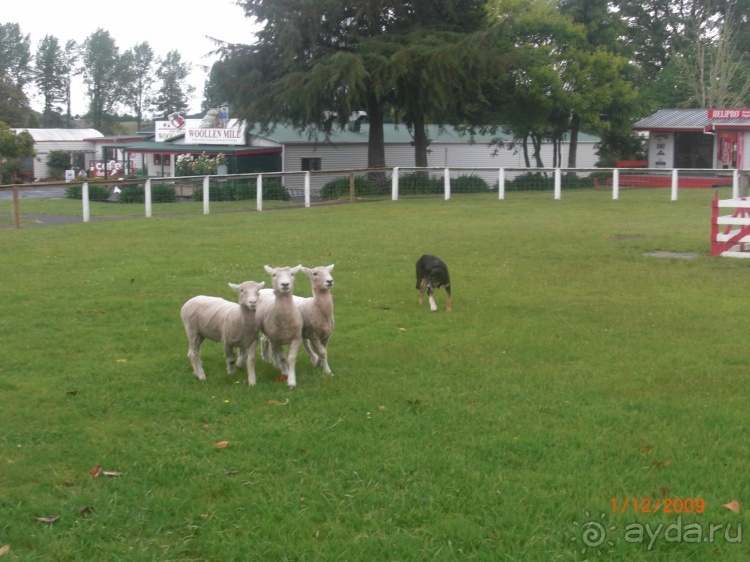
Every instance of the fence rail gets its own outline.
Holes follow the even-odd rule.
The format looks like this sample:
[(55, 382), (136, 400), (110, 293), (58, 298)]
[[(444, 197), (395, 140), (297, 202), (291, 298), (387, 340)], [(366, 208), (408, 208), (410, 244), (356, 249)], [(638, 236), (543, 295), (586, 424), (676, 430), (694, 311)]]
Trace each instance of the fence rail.
[(391, 168), (369, 168), (199, 176), (167, 177), (98, 181), (49, 182), (17, 185), (0, 185), (0, 199), (12, 199), (13, 226), (21, 229), (21, 202), (23, 194), (56, 193), (48, 198), (59, 198), (59, 192), (65, 188), (65, 198), (80, 199), (82, 221), (91, 221), (92, 202), (127, 202), (143, 204), (143, 214), (149, 218), (153, 216), (155, 203), (175, 203), (194, 202), (206, 214), (210, 214), (215, 203), (244, 201), (257, 211), (263, 211), (266, 204), (310, 207), (314, 202), (323, 200), (356, 201), (375, 198), (398, 200), (404, 197), (427, 195), (441, 196), (447, 201), (459, 194), (479, 192), (497, 192), (497, 200), (504, 200), (510, 191), (551, 191), (555, 200), (561, 199), (563, 191), (577, 189), (611, 190), (612, 200), (618, 200), (622, 189), (655, 188), (670, 188), (671, 200), (677, 201), (680, 188), (731, 186), (733, 199), (747, 195), (750, 184), (750, 170), (717, 170), (626, 168), (555, 168), (395, 167)]

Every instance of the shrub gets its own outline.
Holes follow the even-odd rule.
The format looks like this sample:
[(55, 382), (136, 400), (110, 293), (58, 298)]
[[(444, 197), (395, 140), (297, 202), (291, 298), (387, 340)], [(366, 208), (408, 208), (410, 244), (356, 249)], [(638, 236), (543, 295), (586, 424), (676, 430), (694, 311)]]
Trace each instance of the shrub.
[(491, 191), (490, 187), (484, 179), (477, 175), (473, 174), (469, 175), (463, 175), (451, 180), (451, 193), (482, 193)]
[[(349, 196), (350, 192), (350, 181), (348, 177), (334, 179), (324, 185), (320, 192), (321, 199), (325, 201), (338, 199)], [(369, 195), (376, 192), (372, 182), (363, 176), (356, 176), (354, 179), (354, 188), (355, 196), (359, 197)]]
[[(255, 199), (257, 196), (257, 183), (255, 179), (244, 179), (240, 180), (223, 181), (217, 185), (211, 185), (209, 189), (209, 201), (238, 201)], [(275, 177), (271, 178), (264, 178), (263, 183), (263, 200), (278, 200), (287, 201), (291, 198), (288, 193), (284, 188), (280, 178)], [(193, 196), (194, 201), (203, 201), (203, 192), (201, 188), (194, 189)]]
[[(103, 186), (89, 184), (89, 201), (99, 201), (97, 202), (107, 201), (109, 197), (109, 191), (107, 187)], [(79, 185), (66, 188), (65, 197), (71, 199), (82, 200), (82, 187)]]
[(444, 189), (443, 181), (438, 179), (432, 179), (424, 172), (414, 172), (403, 176), (399, 178), (399, 195), (433, 194), (442, 193)]
[[(152, 203), (172, 203), (176, 202), (176, 191), (174, 186), (166, 184), (152, 184), (151, 189), (151, 197)], [(145, 187), (141, 185), (130, 185), (124, 187), (121, 192), (119, 198), (119, 203), (145, 203)]]
[(71, 168), (71, 157), (70, 152), (57, 150), (49, 153), (47, 162), (50, 178), (55, 179), (63, 179), (65, 171)]

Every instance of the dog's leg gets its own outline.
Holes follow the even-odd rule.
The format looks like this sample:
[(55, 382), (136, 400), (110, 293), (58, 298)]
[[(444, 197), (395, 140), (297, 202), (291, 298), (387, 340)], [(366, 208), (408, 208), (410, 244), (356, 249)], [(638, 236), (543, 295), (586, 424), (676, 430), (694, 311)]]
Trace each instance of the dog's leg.
[(447, 295), (446, 308), (447, 312), (451, 312), (452, 309), (451, 300), (450, 294)]
[(423, 304), (423, 298), (424, 294), (427, 289), (427, 283), (426, 279), (422, 279), (422, 280), (419, 286), (419, 291), (420, 289), (418, 300), (418, 304), (421, 305)]
[(428, 292), (428, 294), (430, 306), (431, 311), (437, 311), (437, 306), (433, 296), (432, 292)]

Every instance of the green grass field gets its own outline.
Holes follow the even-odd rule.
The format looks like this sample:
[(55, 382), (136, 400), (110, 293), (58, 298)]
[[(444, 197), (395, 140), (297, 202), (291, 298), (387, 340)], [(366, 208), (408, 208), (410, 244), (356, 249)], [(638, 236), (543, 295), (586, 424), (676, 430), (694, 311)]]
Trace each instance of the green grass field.
[[(0, 398), (0, 560), (215, 561), (337, 560), (360, 561), (488, 560), (744, 561), (750, 557), (745, 515), (722, 507), (733, 500), (750, 506), (749, 446), (750, 354), (745, 296), (750, 260), (708, 257), (712, 190), (685, 190), (671, 203), (668, 190), (624, 191), (617, 202), (604, 192), (570, 192), (556, 202), (549, 193), (513, 193), (503, 202), (490, 195), (235, 213), (127, 220), (1, 231)], [(179, 307), (199, 293), (234, 298), (226, 283), (267, 279), (262, 265), (334, 264), (336, 329), (329, 348), (332, 378), (313, 370), (304, 352), (299, 355), (296, 391), (276, 381), (276, 369), (259, 361), (257, 387), (226, 374), (219, 343), (204, 343), (205, 383), (192, 376)], [(417, 305), (413, 264), (422, 253), (437, 253), (451, 266), (454, 312), (446, 314), (444, 292), (437, 293), (438, 313)], [(643, 255), (655, 251), (699, 254), (694, 260)], [(309, 282), (300, 274), (295, 293), (309, 295)], [(90, 475), (94, 466), (119, 475)]]

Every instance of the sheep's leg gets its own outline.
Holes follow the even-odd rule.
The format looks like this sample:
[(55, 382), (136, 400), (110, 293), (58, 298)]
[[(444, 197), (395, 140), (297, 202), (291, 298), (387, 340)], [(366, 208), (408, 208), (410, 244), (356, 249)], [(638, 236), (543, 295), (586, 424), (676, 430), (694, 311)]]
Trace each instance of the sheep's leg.
[(272, 352), (273, 356), (278, 363), (277, 367), (281, 370), (282, 375), (288, 375), (288, 363), (287, 356), (284, 351), (283, 346), (280, 344), (272, 343)]
[(200, 380), (207, 380), (204, 372), (200, 355), (201, 347), (203, 339), (198, 335), (189, 337), (189, 346), (188, 357), (191, 363), (195, 376)]
[(288, 368), (287, 379), (287, 383), (290, 389), (296, 387), (296, 379), (295, 366), (297, 353), (301, 343), (301, 338), (291, 340), (287, 360)]
[(253, 386), (256, 384), (255, 364), (255, 353), (257, 345), (257, 338), (249, 345), (246, 351), (246, 358), (248, 378), (248, 385)]
[(323, 370), (325, 374), (330, 375), (332, 374), (327, 359), (327, 350), (324, 344), (323, 344), (318, 338), (311, 339), (312, 344), (314, 345), (317, 351), (318, 355), (318, 361), (315, 366), (320, 366)]
[(318, 367), (320, 360), (318, 356), (313, 350), (310, 344), (310, 340), (303, 338), (302, 343), (308, 355), (309, 356), (314, 367)]
[(246, 363), (247, 349), (245, 348), (240, 347), (237, 359), (236, 364), (237, 367), (242, 368)]
[(236, 372), (236, 368), (237, 356), (234, 351), (234, 348), (230, 345), (224, 344), (224, 354), (226, 359), (227, 369), (227, 373), (230, 375), (234, 375)]

